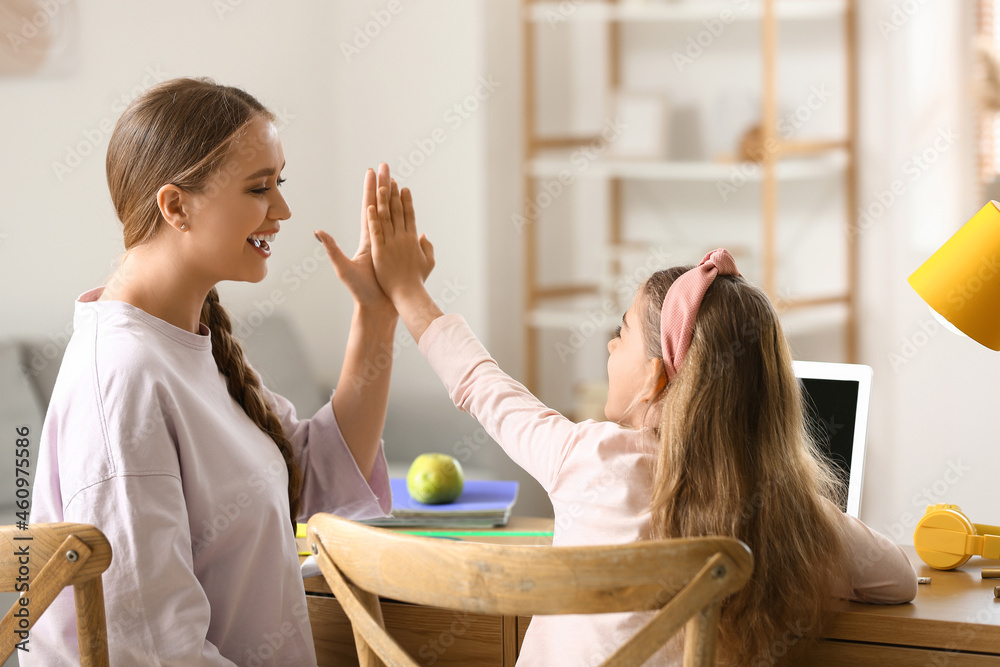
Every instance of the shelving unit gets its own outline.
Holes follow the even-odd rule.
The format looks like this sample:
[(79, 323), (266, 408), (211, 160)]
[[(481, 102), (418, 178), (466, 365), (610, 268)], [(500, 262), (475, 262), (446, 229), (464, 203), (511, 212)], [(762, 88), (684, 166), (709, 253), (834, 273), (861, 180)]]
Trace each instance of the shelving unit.
[[(728, 178), (733, 164), (702, 161), (655, 161), (610, 159), (596, 162), (580, 175), (580, 179), (601, 179), (612, 178), (636, 180), (713, 183)], [(831, 176), (844, 170), (848, 163), (849, 154), (841, 145), (814, 159), (786, 159), (775, 164), (779, 180), (789, 181)], [(531, 161), (526, 167), (527, 175), (532, 178), (555, 178), (567, 168), (567, 159), (542, 155)], [(762, 182), (766, 176), (758, 169), (747, 176), (747, 182)]]
[[(856, 175), (856, 111), (855, 0), (757, 0), (736, 13), (732, 1), (696, 0), (585, 0), (575, 3), (522, 0), (524, 115), (524, 201), (533, 202), (543, 195), (539, 184), (566, 174), (572, 152), (598, 139), (596, 135), (538, 133), (537, 44), (541, 26), (589, 21), (607, 31), (605, 98), (612, 99), (622, 91), (622, 26), (644, 23), (692, 24), (692, 30), (729, 12), (729, 23), (759, 23), (761, 70), (759, 117), (760, 146), (772, 146), (759, 162), (745, 165), (746, 182), (759, 192), (759, 281), (782, 313), (815, 311), (817, 327), (835, 326), (823, 307), (837, 305), (845, 310), (842, 320), (845, 361), (853, 361), (857, 358), (855, 212), (857, 208)], [(844, 135), (805, 141), (778, 136), (778, 26), (787, 21), (828, 21), (843, 19), (843, 70), (846, 87)], [(845, 286), (835, 292), (788, 298), (780, 292), (778, 280), (779, 185), (838, 178), (843, 177)], [(607, 187), (608, 209), (605, 214), (605, 248), (611, 277), (625, 269), (618, 252), (638, 244), (627, 236), (623, 219), (626, 185), (645, 182), (656, 187), (704, 187), (727, 179), (737, 163), (707, 160), (628, 159), (602, 156), (574, 174), (574, 186)], [(543, 247), (538, 229), (543, 207), (527, 205), (524, 212), (524, 333), (527, 386), (537, 392), (540, 382), (540, 337), (544, 330), (569, 329), (607, 291), (608, 276), (543, 285), (539, 279), (539, 260), (559, 251)], [(617, 325), (618, 316), (605, 318), (608, 331)], [(706, 244), (723, 245), (727, 239), (711, 238)]]
[[(737, 4), (730, 0), (670, 0), (664, 1), (652, 0), (644, 2), (605, 2), (584, 0), (577, 3), (569, 20), (612, 21), (636, 21), (697, 22), (719, 16), (725, 10), (733, 11)], [(778, 20), (819, 19), (839, 16), (843, 11), (843, 0), (797, 0), (788, 2), (779, 2), (774, 14)], [(564, 11), (565, 2), (537, 1), (529, 3), (529, 20), (535, 23), (549, 21), (552, 16)], [(766, 10), (763, 2), (757, 1), (744, 11), (734, 12), (734, 21), (760, 21)]]

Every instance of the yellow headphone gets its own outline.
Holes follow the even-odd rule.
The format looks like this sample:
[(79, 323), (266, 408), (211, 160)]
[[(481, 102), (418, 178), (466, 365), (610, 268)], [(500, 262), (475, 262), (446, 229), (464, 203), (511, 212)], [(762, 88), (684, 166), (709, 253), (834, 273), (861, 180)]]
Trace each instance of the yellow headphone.
[(949, 504), (935, 504), (928, 507), (925, 514), (918, 523), (913, 536), (915, 549), (922, 560), (931, 567), (941, 570), (950, 570), (963, 565), (972, 555), (979, 555), (989, 559), (1000, 559), (1000, 527), (982, 524), (973, 524), (961, 511), (957, 505)]

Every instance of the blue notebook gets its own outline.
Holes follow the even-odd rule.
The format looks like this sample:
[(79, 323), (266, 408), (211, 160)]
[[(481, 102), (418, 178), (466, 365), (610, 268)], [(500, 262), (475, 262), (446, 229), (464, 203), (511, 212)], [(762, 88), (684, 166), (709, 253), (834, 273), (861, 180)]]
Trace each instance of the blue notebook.
[(404, 478), (392, 478), (390, 482), (393, 500), (392, 517), (364, 520), (366, 524), (384, 526), (475, 527), (490, 527), (506, 525), (518, 493), (518, 482), (502, 480), (466, 480), (461, 496), (452, 503), (429, 505), (417, 502), (409, 495)]

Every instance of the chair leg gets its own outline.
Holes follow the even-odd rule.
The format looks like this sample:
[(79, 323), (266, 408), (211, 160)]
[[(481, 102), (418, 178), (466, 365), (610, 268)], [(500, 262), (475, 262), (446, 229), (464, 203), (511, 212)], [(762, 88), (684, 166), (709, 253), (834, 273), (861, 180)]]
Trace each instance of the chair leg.
[[(375, 621), (384, 629), (385, 625), (379, 601), (378, 596), (355, 586), (349, 582), (345, 582)], [(384, 663), (375, 652), (371, 649), (361, 633), (356, 630), (354, 632), (356, 646), (358, 654), (360, 667), (385, 667)]]
[(83, 583), (74, 586), (74, 593), (77, 617), (79, 649), (81, 667), (109, 667), (108, 642), (102, 580), (100, 575)]
[[(334, 564), (321, 541), (312, 546), (322, 573), (341, 604), (354, 629), (355, 642), (361, 667), (420, 667), (386, 631), (383, 617), (377, 595), (361, 589), (346, 579)], [(385, 662), (380, 656), (386, 656)]]
[(716, 599), (688, 621), (686, 626), (684, 660), (683, 667), (714, 667), (716, 656), (717, 630), (721, 611), (721, 600)]

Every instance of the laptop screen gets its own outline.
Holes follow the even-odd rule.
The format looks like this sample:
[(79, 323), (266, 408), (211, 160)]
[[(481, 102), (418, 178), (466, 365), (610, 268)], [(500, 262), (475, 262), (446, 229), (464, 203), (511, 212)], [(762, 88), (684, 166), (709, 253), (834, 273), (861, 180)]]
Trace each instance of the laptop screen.
[[(800, 378), (806, 412), (807, 426), (816, 443), (829, 459), (839, 470), (845, 484), (849, 483), (852, 458), (855, 442), (855, 426), (857, 414), (859, 387), (859, 381), (809, 378)], [(846, 511), (846, 505), (840, 508)]]
[(872, 383), (872, 369), (867, 365), (802, 361), (792, 362), (802, 388), (806, 423), (818, 447), (840, 472), (847, 485), (846, 506), (841, 507), (850, 515), (860, 518), (860, 513), (868, 422)]

